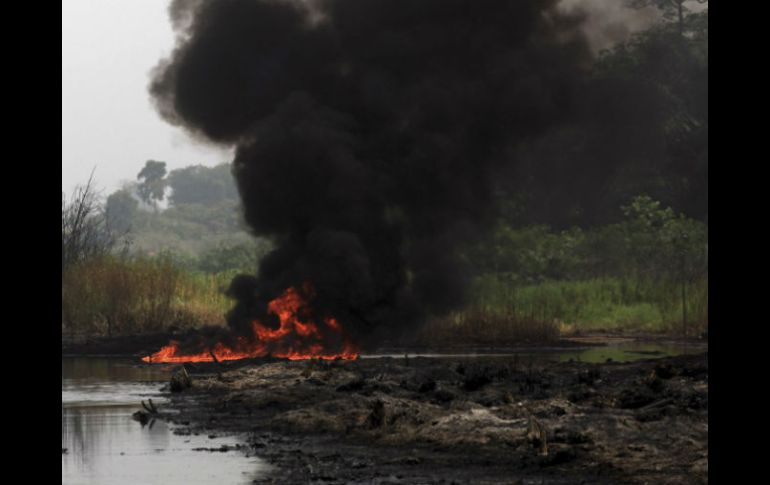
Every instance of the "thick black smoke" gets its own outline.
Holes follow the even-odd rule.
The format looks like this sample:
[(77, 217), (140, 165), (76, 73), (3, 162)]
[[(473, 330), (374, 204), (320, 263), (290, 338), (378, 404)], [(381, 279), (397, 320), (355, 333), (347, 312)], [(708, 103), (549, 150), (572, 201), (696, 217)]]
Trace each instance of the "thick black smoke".
[[(164, 118), (211, 141), (236, 146), (234, 173), (244, 206), (246, 220), (256, 234), (273, 238), (277, 249), (264, 260), (256, 277), (238, 277), (230, 288), (238, 303), (229, 320), (234, 329), (265, 313), (265, 303), (289, 287), (312, 281), (317, 295), (314, 305), (319, 314), (333, 314), (360, 340), (384, 330), (392, 334), (430, 313), (440, 313), (463, 304), (468, 273), (455, 248), (481, 230), (492, 214), (492, 188), (501, 173), (517, 175), (523, 168), (537, 172), (535, 154), (567, 159), (564, 154), (550, 154), (546, 141), (552, 135), (570, 137), (569, 128), (593, 109), (592, 90), (585, 81), (592, 54), (580, 30), (582, 17), (557, 11), (557, 0), (323, 0), (315, 2), (267, 0), (174, 1), (172, 11), (179, 42), (170, 60), (160, 66), (150, 89)], [(603, 162), (596, 161), (584, 176), (580, 162), (571, 159), (565, 173), (543, 174), (559, 179), (554, 186), (569, 189), (570, 177), (591, 177)], [(599, 126), (618, 124), (609, 107), (591, 119)]]

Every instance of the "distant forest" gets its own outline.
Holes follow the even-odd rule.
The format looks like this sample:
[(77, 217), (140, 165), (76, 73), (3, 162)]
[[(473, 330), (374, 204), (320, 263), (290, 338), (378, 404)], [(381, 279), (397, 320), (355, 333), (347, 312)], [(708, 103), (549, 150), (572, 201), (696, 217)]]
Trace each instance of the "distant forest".
[(148, 161), (138, 174), (138, 181), (127, 185), (105, 198), (104, 213), (107, 226), (121, 236), (124, 249), (134, 254), (157, 255), (165, 253), (173, 256), (177, 262), (206, 271), (215, 272), (232, 268), (255, 267), (260, 250), (266, 251), (270, 244), (248, 234), (241, 220), (240, 202), (228, 163), (212, 167), (197, 165), (174, 170), (167, 173), (164, 162)]

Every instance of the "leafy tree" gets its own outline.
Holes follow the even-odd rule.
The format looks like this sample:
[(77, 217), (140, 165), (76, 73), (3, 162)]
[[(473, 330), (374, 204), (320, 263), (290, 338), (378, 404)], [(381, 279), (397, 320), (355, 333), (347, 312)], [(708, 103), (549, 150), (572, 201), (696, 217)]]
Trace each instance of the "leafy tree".
[(108, 227), (113, 230), (119, 233), (125, 233), (129, 232), (138, 212), (138, 203), (129, 190), (125, 189), (121, 189), (110, 195), (107, 199), (105, 209), (105, 214)]
[(645, 192), (687, 214), (702, 220), (707, 220), (708, 208), (708, 11), (685, 16), (682, 28), (685, 35), (680, 35), (679, 28), (669, 24), (659, 25), (639, 34), (603, 53), (595, 69), (597, 77), (609, 79), (628, 79), (655, 93), (661, 107), (662, 138), (665, 143), (664, 158), (657, 160), (639, 159), (621, 171), (612, 188), (619, 199)]
[(171, 204), (177, 206), (183, 204), (215, 204), (226, 200), (237, 201), (238, 197), (237, 191), (230, 168), (230, 164), (225, 163), (214, 167), (207, 167), (200, 165), (187, 167), (171, 171), (167, 178), (167, 183), (173, 190), (169, 197)]
[(654, 200), (648, 196), (644, 195), (635, 198), (623, 208), (626, 218), (623, 224), (623, 230), (625, 237), (627, 258), (633, 260), (635, 268), (643, 274), (657, 278), (666, 277), (673, 279), (689, 279), (707, 270), (708, 264), (707, 258), (708, 238), (707, 227), (703, 224), (676, 213), (669, 207), (664, 208), (659, 201)]
[(633, 276), (640, 280), (692, 281), (708, 273), (708, 227), (703, 223), (676, 213), (673, 209), (646, 195), (640, 195), (621, 207), (624, 218), (621, 222), (584, 229), (578, 227), (557, 231), (545, 225), (533, 225), (516, 228), (503, 220), (484, 238), (466, 250), (464, 256), (473, 266), (477, 275), (490, 274), (514, 284), (529, 284), (552, 280), (579, 280), (610, 276), (621, 277)]
[(157, 203), (163, 200), (165, 190), (166, 182), (164, 178), (166, 174), (166, 162), (148, 160), (143, 168), (139, 173), (137, 177), (141, 182), (138, 187), (138, 193), (141, 199), (146, 203), (153, 206), (157, 212)]

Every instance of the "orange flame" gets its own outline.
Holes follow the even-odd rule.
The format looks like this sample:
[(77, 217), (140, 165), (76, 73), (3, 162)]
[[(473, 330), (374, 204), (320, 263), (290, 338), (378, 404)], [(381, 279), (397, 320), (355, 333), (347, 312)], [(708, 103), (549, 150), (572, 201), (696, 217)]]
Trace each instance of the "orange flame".
[[(263, 325), (258, 321), (252, 322), (253, 337), (237, 337), (234, 345), (230, 347), (221, 342), (216, 344), (208, 350), (195, 354), (185, 354), (180, 350), (178, 341), (172, 341), (154, 354), (143, 358), (143, 362), (158, 363), (206, 362), (232, 360), (268, 356), (296, 360), (318, 358), (327, 360), (338, 359), (352, 360), (357, 358), (359, 354), (358, 348), (349, 341), (338, 321), (331, 317), (324, 318), (320, 324), (303, 315), (308, 315), (308, 304), (295, 288), (288, 288), (282, 295), (268, 304), (268, 312), (277, 315), (281, 325), (275, 330)], [(306, 283), (305, 288), (307, 294), (312, 294), (312, 287)]]

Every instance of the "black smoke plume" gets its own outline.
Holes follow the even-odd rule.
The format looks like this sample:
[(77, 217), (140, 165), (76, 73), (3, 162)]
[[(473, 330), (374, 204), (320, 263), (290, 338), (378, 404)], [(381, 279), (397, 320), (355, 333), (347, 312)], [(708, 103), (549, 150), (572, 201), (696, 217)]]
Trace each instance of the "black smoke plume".
[[(238, 303), (228, 318), (234, 331), (247, 331), (249, 320), (265, 317), (265, 304), (288, 287), (311, 281), (315, 289), (314, 309), (320, 314), (333, 315), (361, 342), (383, 333), (393, 335), (430, 314), (442, 313), (463, 304), (469, 274), (456, 248), (480, 232), (493, 215), (492, 190), (501, 174), (525, 178), (538, 170), (535, 154), (566, 161), (566, 155), (550, 153), (546, 139), (572, 136), (569, 128), (588, 116), (595, 125), (617, 125), (617, 115), (587, 82), (586, 72), (593, 58), (581, 29), (582, 16), (557, 10), (556, 0), (326, 0), (314, 1), (244, 0), (174, 1), (170, 7), (179, 42), (171, 57), (158, 68), (150, 88), (159, 111), (166, 119), (211, 142), (235, 146), (234, 171), (247, 222), (255, 234), (272, 238), (277, 248), (263, 260), (257, 275), (237, 277), (230, 290)], [(563, 173), (545, 173), (542, 177), (559, 179), (552, 186), (570, 192), (570, 178), (599, 177), (605, 156), (584, 167), (571, 158)], [(595, 115), (590, 114), (597, 103), (605, 107)]]

